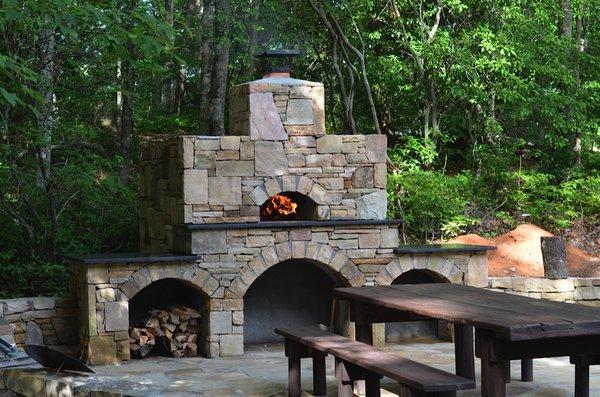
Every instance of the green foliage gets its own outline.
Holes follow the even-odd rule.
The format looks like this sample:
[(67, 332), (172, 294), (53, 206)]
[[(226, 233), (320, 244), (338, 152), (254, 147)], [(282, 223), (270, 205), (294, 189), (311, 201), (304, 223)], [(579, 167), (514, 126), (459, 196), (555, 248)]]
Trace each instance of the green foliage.
[(447, 238), (470, 232), (485, 234), (503, 232), (512, 228), (523, 222), (530, 222), (557, 233), (569, 227), (577, 220), (586, 219), (588, 223), (600, 225), (600, 173), (577, 172), (562, 180), (552, 175), (537, 171), (505, 171), (501, 169), (489, 170), (483, 176), (465, 172), (455, 175), (444, 175), (437, 171), (413, 170), (391, 173), (388, 180), (389, 216), (406, 219), (405, 234), (410, 241), (429, 241), (439, 238)]
[[(366, 66), (383, 132), (388, 135), (395, 169), (389, 179), (390, 216), (406, 218), (405, 233), (410, 241), (424, 241), (468, 232), (495, 233), (525, 221), (559, 232), (581, 218), (600, 225), (600, 8), (597, 2), (573, 2), (572, 37), (558, 31), (565, 14), (555, 0), (516, 1), (448, 0), (422, 3), (419, 8), (410, 0), (362, 0), (349, 2), (323, 0), (328, 11), (337, 18), (350, 43), (365, 49)], [(67, 277), (63, 254), (137, 249), (137, 172), (134, 168), (127, 186), (118, 178), (122, 164), (117, 95), (124, 92), (123, 76), (117, 76), (117, 65), (129, 65), (135, 74), (135, 84), (131, 89), (135, 131), (130, 159), (136, 159), (139, 141), (156, 135), (203, 134), (199, 96), (203, 60), (199, 57), (201, 41), (214, 33), (202, 31), (202, 10), (195, 1), (174, 0), (174, 24), (167, 23), (164, 1), (3, 0), (0, 10), (0, 155), (0, 255), (2, 296), (65, 292)], [(233, 9), (228, 81), (230, 86), (258, 78), (252, 54), (264, 48), (295, 47), (304, 52), (294, 63), (294, 77), (324, 82), (328, 133), (342, 130), (339, 82), (332, 68), (330, 36), (306, 1), (229, 1)], [(364, 88), (357, 75), (354, 113), (359, 133), (375, 131)], [(45, 87), (41, 54), (48, 31), (55, 43), (52, 87)], [(164, 109), (161, 96), (164, 83), (174, 79), (185, 88), (176, 108)], [(48, 184), (41, 183), (39, 154), (42, 147), (51, 148)], [(52, 119), (51, 137), (39, 119), (44, 107)], [(49, 111), (44, 88), (50, 88), (53, 108)]]
[(390, 217), (405, 219), (405, 231), (411, 240), (425, 241), (440, 237), (449, 237), (464, 232), (465, 228), (475, 221), (467, 215), (467, 211), (472, 190), (472, 178), (466, 173), (453, 176), (448, 176), (435, 171), (413, 170), (399, 173), (390, 173), (388, 177), (388, 209)]
[(2, 285), (0, 288), (0, 298), (10, 298), (22, 296), (65, 296), (69, 294), (69, 274), (67, 266), (60, 264), (49, 263), (42, 260), (35, 260), (29, 259), (23, 262), (16, 258), (12, 258), (4, 252), (0, 258), (0, 265), (2, 269)]

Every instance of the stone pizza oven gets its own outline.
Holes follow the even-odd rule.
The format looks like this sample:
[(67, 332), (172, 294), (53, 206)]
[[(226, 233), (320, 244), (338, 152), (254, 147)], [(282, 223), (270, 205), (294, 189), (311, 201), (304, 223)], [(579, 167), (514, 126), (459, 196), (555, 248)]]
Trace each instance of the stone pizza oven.
[(81, 339), (84, 358), (90, 363), (107, 364), (130, 359), (128, 333), (131, 317), (137, 306), (151, 304), (145, 296), (178, 302), (184, 299), (193, 303), (202, 314), (202, 334), (198, 347), (206, 357), (243, 355), (245, 344), (277, 341), (272, 331), (276, 325), (326, 322), (331, 305), (331, 291), (334, 287), (391, 284), (400, 275), (411, 270), (426, 269), (450, 281), (482, 286), (487, 283), (486, 252), (454, 253), (444, 256), (430, 253), (394, 252), (398, 245), (398, 220), (386, 220), (386, 137), (382, 135), (329, 135), (325, 133), (324, 89), (322, 84), (285, 77), (267, 77), (233, 87), (230, 92), (230, 114), (231, 136), (182, 136), (146, 141), (140, 149), (140, 253), (132, 256), (92, 256), (76, 260), (73, 265), (74, 285), (81, 302)]

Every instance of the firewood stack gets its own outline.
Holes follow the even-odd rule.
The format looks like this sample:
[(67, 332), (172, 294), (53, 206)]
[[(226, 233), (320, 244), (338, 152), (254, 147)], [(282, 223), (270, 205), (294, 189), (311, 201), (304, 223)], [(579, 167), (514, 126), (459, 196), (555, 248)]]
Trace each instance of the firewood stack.
[(192, 308), (178, 305), (170, 307), (165, 310), (153, 310), (148, 313), (148, 317), (141, 327), (135, 327), (130, 330), (130, 351), (133, 356), (139, 358), (143, 358), (147, 356), (156, 348), (162, 353), (176, 357), (193, 357), (197, 356), (197, 336), (199, 328), (199, 321), (200, 315), (198, 311)]

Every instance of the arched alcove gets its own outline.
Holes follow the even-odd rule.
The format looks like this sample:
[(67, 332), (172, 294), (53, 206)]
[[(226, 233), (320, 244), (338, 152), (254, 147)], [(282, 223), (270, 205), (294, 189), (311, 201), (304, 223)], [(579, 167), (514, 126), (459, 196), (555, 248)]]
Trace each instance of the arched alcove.
[[(128, 302), (129, 310), (129, 328), (136, 327), (143, 327), (150, 311), (167, 309), (172, 306), (177, 306), (181, 305), (195, 309), (200, 313), (197, 341), (199, 347), (203, 346), (206, 339), (208, 327), (208, 296), (203, 292), (194, 284), (190, 282), (173, 278), (164, 278), (153, 282), (143, 288), (132, 297)], [(161, 348), (153, 349), (153, 354), (159, 354), (163, 353)], [(200, 348), (198, 354), (201, 354), (202, 350)]]
[[(437, 338), (444, 340), (448, 340), (450, 336), (445, 322), (434, 320), (428, 321), (404, 322), (386, 324), (386, 342), (397, 343), (406, 338), (422, 337)], [(413, 269), (403, 273), (394, 280), (391, 285), (406, 284), (450, 283), (450, 281), (443, 276), (433, 271), (426, 269)]]
[(291, 259), (279, 263), (273, 266), (260, 275), (249, 287), (244, 297), (244, 344), (255, 344), (277, 342), (282, 339), (273, 333), (273, 328), (296, 325), (312, 325), (320, 323), (328, 324), (332, 299), (332, 290), (336, 287), (344, 285), (332, 275), (314, 262), (306, 259)]

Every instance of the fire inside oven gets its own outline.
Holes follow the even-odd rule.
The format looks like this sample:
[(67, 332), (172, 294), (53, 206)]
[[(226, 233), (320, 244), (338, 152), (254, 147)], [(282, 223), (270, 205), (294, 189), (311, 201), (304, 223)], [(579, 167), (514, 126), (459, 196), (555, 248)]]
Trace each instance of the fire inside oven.
[(293, 192), (283, 192), (270, 197), (261, 207), (260, 212), (261, 221), (284, 221), (307, 220), (314, 220), (316, 213), (316, 203), (311, 199), (303, 195)]

